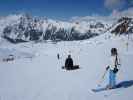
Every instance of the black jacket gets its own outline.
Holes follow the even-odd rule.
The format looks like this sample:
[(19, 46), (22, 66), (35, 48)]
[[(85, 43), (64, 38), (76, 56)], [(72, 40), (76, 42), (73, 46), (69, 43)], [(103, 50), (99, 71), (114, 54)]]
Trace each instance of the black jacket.
[(73, 66), (73, 62), (72, 58), (67, 58), (65, 62), (65, 67), (68, 68), (72, 68)]

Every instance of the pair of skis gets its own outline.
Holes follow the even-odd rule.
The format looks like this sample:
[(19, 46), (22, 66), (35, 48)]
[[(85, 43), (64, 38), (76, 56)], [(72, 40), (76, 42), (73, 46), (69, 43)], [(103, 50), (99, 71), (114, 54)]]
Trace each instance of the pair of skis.
[(105, 70), (105, 71), (102, 77), (101, 76), (101, 80), (99, 82), (98, 86), (99, 88), (92, 89), (92, 91), (96, 93), (97, 92), (105, 91), (112, 90), (122, 87), (118, 85), (115, 86), (117, 87), (111, 88), (107, 87), (109, 86), (101, 87), (101, 85), (104, 80), (106, 74), (108, 70)]
[[(107, 87), (102, 87), (100, 88), (92, 89), (93, 92), (98, 92), (108, 90)], [(100, 87), (102, 82), (104, 81), (105, 76), (107, 72), (107, 71), (106, 69), (102, 77), (101, 76), (101, 80), (99, 82), (98, 87)]]

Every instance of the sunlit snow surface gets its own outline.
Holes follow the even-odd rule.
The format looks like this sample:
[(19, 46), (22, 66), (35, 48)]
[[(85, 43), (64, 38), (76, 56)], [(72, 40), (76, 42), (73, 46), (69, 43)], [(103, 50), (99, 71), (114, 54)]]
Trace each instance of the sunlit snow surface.
[[(63, 42), (59, 42), (56, 44), (50, 42), (44, 43), (25, 43), (13, 45), (5, 41), (1, 41), (0, 46), (0, 99), (3, 100), (132, 100), (133, 87), (132, 85), (127, 88), (123, 88), (95, 93), (92, 92), (91, 89), (98, 88), (98, 84), (105, 70), (105, 69), (109, 62), (110, 52), (111, 47), (117, 47), (121, 61), (122, 66), (121, 66), (120, 70), (117, 75), (117, 83), (127, 81), (133, 80), (133, 36), (128, 40), (126, 36), (116, 37), (111, 37), (106, 34), (102, 35), (97, 37), (89, 40), (81, 41)], [(81, 69), (70, 71), (68, 71), (61, 69), (68, 54), (71, 54), (75, 64), (79, 64)], [(16, 60), (7, 62), (3, 62), (2, 59), (8, 56), (9, 54), (13, 54)], [(108, 74), (107, 74), (101, 86), (107, 85), (108, 81)], [(61, 54), (60, 55), (60, 60), (57, 59), (57, 53)], [(129, 43), (129, 47), (127, 49), (126, 45), (127, 41)]]

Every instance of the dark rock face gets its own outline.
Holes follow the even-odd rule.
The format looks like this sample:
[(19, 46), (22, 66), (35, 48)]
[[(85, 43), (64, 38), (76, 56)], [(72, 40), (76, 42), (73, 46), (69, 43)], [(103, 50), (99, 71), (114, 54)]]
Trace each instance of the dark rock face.
[(116, 26), (111, 32), (112, 33), (118, 35), (124, 34), (128, 34), (129, 32), (129, 34), (133, 33), (133, 19), (131, 18), (125, 17), (123, 17), (119, 19)]
[[(38, 18), (31, 17), (30, 15), (22, 15), (17, 22), (12, 24), (5, 27), (3, 31), (3, 37), (11, 42), (16, 43), (28, 41), (37, 41), (50, 40), (54, 41), (59, 40), (67, 41), (78, 40), (82, 40), (86, 39), (99, 35), (99, 33), (91, 31), (91, 26), (88, 27), (88, 31), (84, 32), (86, 33), (81, 33), (81, 32), (76, 30), (74, 26), (69, 27), (69, 29), (67, 29), (64, 27), (60, 27), (60, 28), (53, 24), (48, 22), (47, 19), (43, 20)], [(99, 22), (98, 22), (94, 24), (96, 25), (92, 25), (92, 29), (95, 30), (98, 28), (105, 30), (105, 25)], [(42, 27), (44, 23), (48, 26), (45, 27), (45, 32), (44, 29), (43, 31), (44, 27)], [(103, 32), (102, 30), (101, 32)], [(57, 23), (58, 25), (58, 22)], [(71, 23), (70, 24), (71, 26)]]

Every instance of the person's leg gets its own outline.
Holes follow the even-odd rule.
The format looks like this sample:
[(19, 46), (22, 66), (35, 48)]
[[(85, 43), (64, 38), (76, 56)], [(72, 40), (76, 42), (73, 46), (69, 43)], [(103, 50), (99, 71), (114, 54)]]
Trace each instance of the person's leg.
[(113, 86), (112, 85), (112, 73), (110, 69), (109, 71), (109, 87)]
[(116, 74), (114, 73), (112, 73), (112, 88), (115, 88), (116, 84)]
[(111, 71), (110, 69), (109, 74), (109, 84), (108, 88), (113, 88), (115, 85), (115, 75), (112, 69)]

